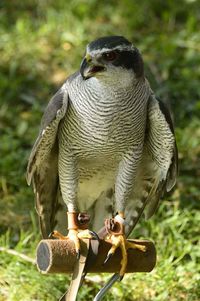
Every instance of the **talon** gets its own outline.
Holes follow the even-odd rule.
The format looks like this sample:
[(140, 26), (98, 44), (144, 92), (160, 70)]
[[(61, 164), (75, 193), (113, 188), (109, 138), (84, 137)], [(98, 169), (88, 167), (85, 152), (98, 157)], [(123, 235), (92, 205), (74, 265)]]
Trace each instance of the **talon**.
[(143, 252), (146, 252), (147, 251), (147, 247), (143, 245), (137, 244), (132, 242), (126, 241), (126, 248), (129, 249), (137, 249)]
[(94, 232), (90, 230), (87, 229), (88, 224), (89, 220), (89, 216), (85, 213), (83, 214), (75, 212), (69, 212), (67, 213), (68, 219), (68, 227), (69, 231), (67, 236), (62, 235), (61, 233), (55, 230), (50, 233), (48, 237), (52, 237), (63, 240), (72, 240), (74, 243), (77, 260), (79, 260), (81, 252), (80, 247), (80, 239), (95, 239), (99, 240), (99, 239), (98, 235)]
[(95, 232), (87, 230), (71, 229), (70, 228), (67, 236), (62, 235), (60, 232), (59, 232), (55, 230), (50, 235), (55, 238), (63, 240), (68, 240), (68, 239), (73, 241), (74, 242), (77, 260), (81, 259), (80, 258), (80, 251), (81, 253), (80, 246), (80, 239), (90, 239), (94, 238), (96, 239), (98, 238), (97, 233), (95, 236)]
[(109, 253), (111, 254), (108, 254), (104, 262), (103, 263), (104, 266), (110, 259), (113, 255), (113, 253)]
[(54, 231), (52, 231), (48, 236), (48, 238), (51, 238), (53, 235)]
[(110, 258), (109, 254), (110, 255), (112, 256), (115, 252), (118, 247), (121, 249), (122, 256), (121, 263), (121, 268), (119, 273), (120, 277), (120, 281), (122, 280), (126, 271), (126, 269), (128, 261), (128, 257), (127, 250), (130, 249), (137, 249), (143, 252), (147, 251), (146, 250), (146, 246), (141, 245), (136, 243), (127, 241), (126, 237), (122, 234), (118, 235), (113, 235), (115, 234), (111, 235), (110, 239), (112, 246), (108, 253), (108, 255), (105, 262), (104, 263), (108, 261)]
[(96, 240), (100, 241), (99, 237), (96, 232), (95, 232), (91, 230), (89, 230), (90, 235), (91, 233), (92, 238), (96, 239)]
[[(119, 280), (120, 282), (123, 278), (125, 273), (128, 261), (128, 257), (127, 250), (130, 249), (137, 249), (143, 252), (147, 251), (146, 250), (146, 246), (127, 241), (127, 240), (124, 233), (124, 215), (120, 214), (122, 215), (117, 215), (114, 219), (108, 220), (105, 221), (105, 226), (109, 235), (105, 240), (111, 243), (111, 245), (112, 245), (104, 262), (104, 264), (108, 262), (111, 257), (115, 252), (118, 247), (119, 249), (120, 247), (122, 256), (121, 263), (121, 267), (119, 273)], [(114, 222), (114, 227), (113, 225)]]
[(119, 282), (121, 282), (123, 280), (124, 276), (125, 275), (121, 275), (119, 278)]
[(78, 261), (80, 258), (80, 250), (77, 251), (77, 256), (76, 257)]
[(65, 236), (63, 235), (59, 232), (55, 230), (51, 232), (51, 237), (57, 238), (63, 240), (69, 239), (68, 238), (68, 236)]

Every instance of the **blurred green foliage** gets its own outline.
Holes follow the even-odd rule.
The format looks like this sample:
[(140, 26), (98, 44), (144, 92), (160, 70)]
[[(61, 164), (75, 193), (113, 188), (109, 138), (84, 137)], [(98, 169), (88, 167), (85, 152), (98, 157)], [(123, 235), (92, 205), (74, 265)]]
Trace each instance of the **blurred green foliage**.
[[(95, 0), (28, 0), (24, 1), (14, 0), (0, 0), (0, 156), (0, 219), (1, 245), (7, 248), (13, 248), (18, 251), (33, 256), (36, 245), (39, 240), (32, 190), (26, 185), (25, 174), (28, 155), (39, 128), (42, 113), (48, 101), (69, 74), (78, 69), (87, 43), (100, 36), (112, 34), (123, 35), (132, 41), (142, 52), (147, 76), (155, 93), (171, 107), (176, 127), (180, 164), (180, 173), (177, 189), (164, 201), (157, 214), (150, 222), (142, 221), (135, 230), (134, 237), (150, 237), (157, 243), (159, 256), (157, 268), (149, 275), (140, 274), (125, 277), (124, 281), (113, 288), (104, 300), (142, 300), (163, 301), (167, 299), (178, 300), (196, 301), (200, 299), (199, 275), (199, 264), (197, 260), (199, 253), (199, 225), (200, 189), (199, 185), (200, 167), (200, 39), (199, 31), (200, 17), (200, 2), (193, 0), (162, 1), (158, 0), (122, 0), (99, 1)], [(15, 256), (0, 251), (0, 301), (56, 300), (65, 289), (65, 278), (60, 276), (46, 277), (39, 274), (34, 267)], [(80, 295), (80, 300), (90, 300), (99, 286), (88, 280)]]

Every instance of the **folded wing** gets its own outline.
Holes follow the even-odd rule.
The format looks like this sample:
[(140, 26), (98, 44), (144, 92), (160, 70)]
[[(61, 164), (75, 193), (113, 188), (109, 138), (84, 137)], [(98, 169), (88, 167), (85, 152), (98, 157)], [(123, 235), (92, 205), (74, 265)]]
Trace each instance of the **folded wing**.
[(68, 94), (64, 85), (54, 96), (50, 101), (46, 109), (42, 119), (40, 131), (37, 139), (33, 147), (29, 160), (27, 170), (27, 181), (30, 186), (32, 181), (36, 198), (36, 209), (39, 216), (41, 231), (44, 238), (48, 237), (54, 227), (55, 221), (55, 212), (57, 211), (58, 207), (59, 186), (58, 179), (58, 148), (57, 133), (59, 124), (65, 115), (67, 110), (68, 102)]
[(143, 154), (140, 166), (137, 173), (133, 196), (132, 200), (127, 205), (127, 220), (126, 233), (129, 234), (135, 226), (144, 210), (147, 219), (153, 215), (159, 203), (159, 201), (165, 192), (169, 192), (174, 186), (176, 182), (178, 159), (176, 143), (173, 126), (169, 111), (161, 101), (156, 99), (154, 95), (152, 94), (148, 101), (147, 120)]

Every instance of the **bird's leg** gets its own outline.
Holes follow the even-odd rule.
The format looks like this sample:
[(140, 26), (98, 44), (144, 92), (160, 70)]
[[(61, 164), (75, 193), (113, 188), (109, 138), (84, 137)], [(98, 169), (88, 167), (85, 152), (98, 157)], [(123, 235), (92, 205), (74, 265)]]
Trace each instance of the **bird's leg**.
[(121, 268), (119, 272), (121, 279), (125, 273), (127, 264), (127, 249), (137, 249), (144, 252), (146, 250), (145, 246), (142, 246), (138, 244), (128, 242), (125, 235), (125, 213), (126, 203), (130, 196), (133, 190), (135, 178), (137, 173), (138, 164), (139, 164), (142, 152), (142, 145), (140, 145), (136, 148), (130, 149), (124, 156), (121, 160), (119, 164), (118, 172), (116, 177), (115, 188), (115, 207), (118, 214), (112, 219), (106, 221), (105, 226), (107, 228), (108, 238), (107, 236), (108, 241), (112, 244), (112, 246), (107, 255), (105, 262), (107, 262), (109, 259), (115, 252), (117, 248), (120, 248), (122, 253)]
[(143, 252), (147, 251), (146, 250), (146, 247), (132, 242), (127, 241), (124, 231), (124, 213), (120, 212), (115, 218), (110, 220), (106, 220), (105, 224), (108, 234), (106, 238), (106, 240), (110, 242), (112, 245), (108, 253), (105, 261), (103, 262), (105, 263), (110, 259), (115, 252), (117, 248), (121, 249), (122, 258), (121, 263), (121, 268), (119, 272), (119, 274), (121, 278), (122, 279), (126, 271), (126, 267), (128, 262), (127, 257), (128, 259), (127, 250), (130, 249), (137, 249)]
[(62, 235), (61, 233), (57, 231), (53, 231), (50, 236), (52, 236), (59, 239), (65, 240), (69, 239), (73, 241), (75, 245), (75, 248), (78, 258), (80, 254), (80, 239), (88, 239), (97, 238), (97, 235), (93, 232), (88, 229), (89, 217), (90, 216), (84, 213), (72, 212), (67, 212), (68, 224), (68, 229), (69, 231), (67, 236)]
[(68, 226), (68, 235), (64, 236), (56, 231), (52, 232), (52, 236), (61, 239), (70, 239), (74, 242), (76, 251), (79, 257), (80, 251), (80, 239), (89, 238), (97, 238), (93, 232), (88, 230), (89, 219), (89, 215), (85, 213), (79, 213), (77, 203), (77, 193), (78, 189), (79, 177), (77, 165), (77, 162), (71, 150), (66, 147), (62, 147), (67, 144), (65, 144), (65, 137), (61, 130), (61, 135), (59, 141), (59, 149), (60, 147), (58, 164), (59, 168), (59, 175), (60, 185), (62, 197), (64, 202), (68, 208), (67, 216)]

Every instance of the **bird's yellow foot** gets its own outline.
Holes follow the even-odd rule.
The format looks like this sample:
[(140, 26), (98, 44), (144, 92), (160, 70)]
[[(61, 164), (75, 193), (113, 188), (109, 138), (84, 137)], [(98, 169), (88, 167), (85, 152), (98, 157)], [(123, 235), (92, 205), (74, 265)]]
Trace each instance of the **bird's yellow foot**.
[(110, 243), (111, 241), (112, 246), (109, 251), (107, 255), (106, 260), (103, 262), (105, 263), (112, 257), (118, 247), (121, 249), (122, 257), (121, 264), (121, 268), (119, 273), (121, 277), (121, 279), (124, 275), (125, 274), (128, 261), (127, 258), (128, 260), (127, 250), (130, 249), (137, 249), (143, 252), (147, 251), (146, 250), (146, 247), (142, 245), (136, 244), (132, 242), (127, 241), (125, 235), (121, 234), (122, 235), (112, 235), (107, 239)]
[(66, 236), (63, 235), (59, 232), (55, 230), (51, 234), (52, 237), (57, 238), (63, 240), (68, 240), (68, 239), (73, 241), (75, 246), (75, 249), (77, 254), (77, 258), (81, 257), (80, 256), (80, 239), (91, 239), (95, 238), (96, 239), (95, 233), (87, 229), (86, 230), (76, 229), (69, 229), (68, 235)]
[[(126, 269), (128, 261), (128, 257), (127, 250), (130, 249), (137, 249), (143, 252), (147, 251), (146, 250), (146, 246), (127, 241), (127, 240), (124, 234), (124, 225), (118, 221), (114, 219), (110, 220), (112, 221), (107, 220), (105, 224), (106, 224), (108, 235), (105, 240), (109, 242), (113, 245), (112, 246), (108, 252), (107, 256), (104, 262), (105, 263), (112, 257), (118, 247), (119, 248), (121, 249), (122, 258), (121, 263), (121, 268), (119, 272), (120, 278), (122, 279), (126, 271)], [(112, 227), (112, 231), (110, 228), (110, 223)]]
[(56, 231), (56, 230), (51, 233), (51, 236), (62, 240), (67, 240), (69, 239), (73, 241), (75, 245), (75, 249), (77, 254), (77, 258), (81, 257), (80, 256), (80, 239), (94, 239), (92, 238), (98, 239), (98, 237), (96, 233), (88, 229), (89, 216), (85, 213), (83, 214), (75, 212), (68, 212), (68, 229), (69, 231), (67, 236), (62, 235), (60, 232)]

